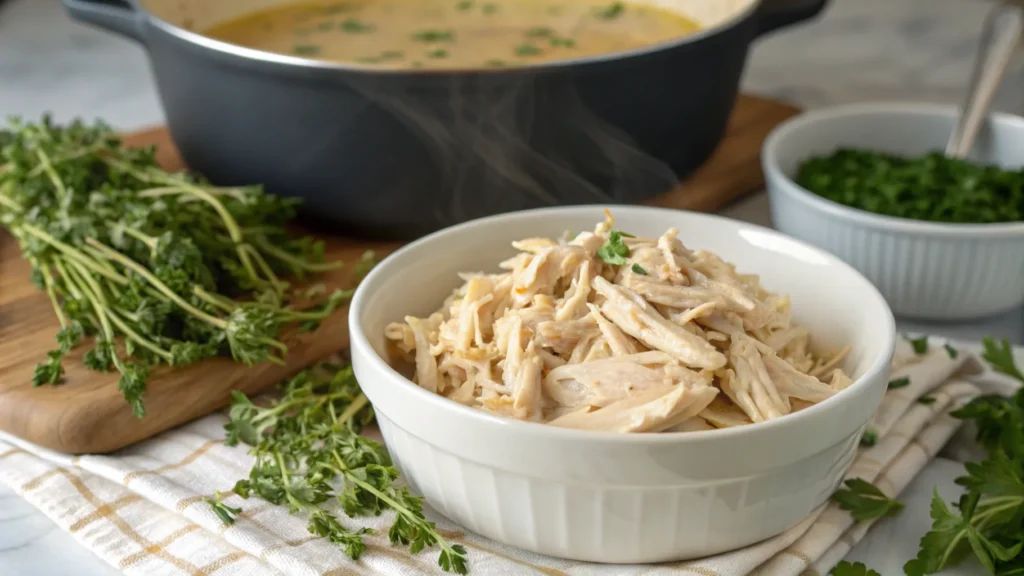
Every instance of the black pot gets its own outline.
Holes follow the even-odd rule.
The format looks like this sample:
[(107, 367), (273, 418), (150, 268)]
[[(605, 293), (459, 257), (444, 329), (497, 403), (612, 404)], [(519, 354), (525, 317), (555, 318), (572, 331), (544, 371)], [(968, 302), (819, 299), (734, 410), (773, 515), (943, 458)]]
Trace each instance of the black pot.
[(219, 185), (262, 183), (273, 193), (304, 198), (305, 215), (327, 221), (342, 234), (408, 239), (468, 219), (502, 212), (559, 204), (635, 202), (667, 190), (710, 156), (720, 140), (735, 101), (749, 43), (761, 34), (814, 16), (827, 0), (704, 0), (707, 5), (734, 6), (720, 23), (676, 41), (627, 52), (501, 70), (373, 70), (262, 52), (215, 41), (188, 30), (274, 2), (216, 0), (62, 0), (72, 17), (139, 40), (147, 48), (171, 133), (187, 164)]

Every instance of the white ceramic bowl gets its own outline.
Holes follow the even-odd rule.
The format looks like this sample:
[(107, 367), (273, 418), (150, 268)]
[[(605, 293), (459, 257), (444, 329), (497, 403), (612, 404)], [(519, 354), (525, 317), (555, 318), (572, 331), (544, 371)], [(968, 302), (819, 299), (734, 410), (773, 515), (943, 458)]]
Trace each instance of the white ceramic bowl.
[(883, 298), (865, 278), (833, 256), (770, 230), (710, 215), (653, 208), (613, 207), (617, 229), (643, 235), (658, 235), (675, 226), (686, 246), (713, 250), (745, 272), (760, 273), (765, 287), (791, 295), (794, 316), (813, 331), (816, 345), (835, 348), (848, 343), (854, 347), (845, 367), (857, 379), (850, 387), (825, 402), (772, 422), (706, 432), (626, 435), (566, 429), (500, 418), (453, 402), (419, 388), (386, 364), (385, 326), (408, 315), (427, 316), (459, 285), (457, 271), (497, 271), (496, 263), (515, 254), (510, 241), (531, 236), (557, 237), (567, 230), (588, 230), (603, 218), (602, 207), (569, 207), (513, 213), (474, 221), (438, 232), (407, 246), (385, 259), (362, 281), (354, 297), (349, 320), (354, 372), (374, 407), (388, 449), (405, 478), (436, 510), (468, 529), (502, 543), (548, 555), (586, 561), (617, 563), (646, 563), (697, 557), (734, 549), (771, 537), (800, 521), (832, 494), (852, 459), (863, 427), (881, 402), (894, 343), (894, 320)]
[[(826, 155), (841, 147), (854, 147), (912, 156), (944, 149), (954, 124), (956, 108), (944, 106), (892, 103), (843, 106), (805, 113), (778, 126), (765, 141), (762, 158), (774, 225), (779, 231), (827, 250), (858, 269), (881, 290), (895, 314), (921, 319), (944, 320), (977, 318), (1011, 309), (1024, 303), (1024, 223), (984, 224), (977, 225), (932, 223), (878, 215), (829, 201), (795, 184), (792, 180), (802, 162), (816, 155)], [(995, 113), (981, 132), (970, 159), (1015, 169), (1024, 165), (1024, 118)]]

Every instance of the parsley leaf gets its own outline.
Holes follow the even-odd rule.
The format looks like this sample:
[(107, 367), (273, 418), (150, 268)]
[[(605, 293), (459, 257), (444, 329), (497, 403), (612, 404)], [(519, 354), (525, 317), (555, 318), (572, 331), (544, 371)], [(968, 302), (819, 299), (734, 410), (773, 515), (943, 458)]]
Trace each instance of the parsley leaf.
[(863, 563), (852, 563), (845, 561), (840, 562), (829, 572), (830, 576), (881, 576), (881, 574), (869, 568)]
[(648, 275), (647, 271), (642, 267), (638, 264), (634, 263), (631, 268), (631, 272), (641, 275)]
[(909, 343), (910, 343), (916, 355), (923, 355), (927, 353), (929, 344), (927, 335), (916, 338), (911, 338), (904, 334), (904, 339)]
[(605, 20), (610, 20), (618, 18), (625, 11), (625, 4), (619, 1), (615, 1), (605, 7), (595, 9), (594, 13), (597, 18)]
[(235, 517), (242, 512), (240, 508), (232, 507), (228, 506), (222, 502), (222, 496), (220, 492), (216, 492), (213, 499), (208, 498), (204, 499), (211, 507), (216, 514), (221, 520), (224, 525), (233, 525), (235, 521)]
[(878, 437), (876, 432), (869, 429), (864, 431), (860, 440), (860, 445), (866, 447), (871, 447), (876, 445), (878, 441)]
[(990, 337), (983, 338), (983, 358), (992, 365), (993, 369), (999, 372), (1007, 375), (1024, 382), (1024, 375), (1020, 372), (1015, 363), (1012, 346), (1008, 340), (1004, 338), (999, 342)]
[(900, 502), (888, 497), (872, 484), (862, 479), (852, 478), (844, 482), (845, 489), (840, 489), (832, 495), (832, 499), (844, 510), (849, 511), (854, 520), (865, 521), (876, 519), (886, 515), (894, 515), (903, 509), (904, 505)]
[(618, 231), (610, 231), (609, 237), (605, 242), (598, 250), (597, 254), (600, 259), (606, 263), (613, 265), (624, 265), (628, 256), (630, 255), (630, 251), (624, 240), (626, 238), (634, 238), (632, 235)]
[(455, 32), (451, 30), (432, 30), (424, 30), (413, 34), (412, 39), (419, 42), (429, 43), (448, 42), (454, 42)]
[(910, 382), (909, 376), (897, 379), (891, 380), (888, 384), (888, 389), (896, 389), (903, 388), (909, 386)]
[(412, 554), (434, 545), (441, 549), (437, 564), (445, 571), (465, 574), (468, 570), (466, 549), (445, 540), (423, 513), (422, 498), (414, 496), (405, 487), (396, 484), (399, 474), (382, 445), (358, 434), (374, 417), (373, 409), (360, 389), (349, 365), (320, 364), (298, 374), (283, 384), (282, 397), (267, 406), (258, 406), (241, 392), (233, 392), (225, 443), (232, 445), (242, 442), (249, 445), (255, 462), (248, 478), (237, 482), (233, 492), (245, 498), (256, 496), (274, 504), (285, 506), (293, 513), (307, 514), (309, 531), (336, 545), (352, 558), (357, 559), (367, 550), (362, 538), (374, 531), (368, 528), (347, 526), (327, 505), (330, 501), (339, 503), (341, 512), (351, 518), (379, 515), (386, 510), (396, 514), (387, 535), (393, 545), (407, 546)]
[(929, 405), (933, 404), (938, 400), (932, 396), (923, 396), (917, 399), (918, 404)]
[(355, 18), (349, 18), (341, 22), (338, 28), (347, 33), (365, 33), (372, 32), (376, 28), (372, 25), (361, 21)]
[(959, 353), (958, 350), (947, 343), (943, 345), (948, 354), (950, 359), (956, 359)]
[[(976, 398), (952, 414), (956, 417), (974, 422), (977, 429), (976, 439), (986, 450), (987, 456), (983, 461), (965, 463), (965, 474), (955, 481), (966, 489), (956, 507), (959, 513), (949, 508), (936, 491), (931, 502), (932, 528), (922, 539), (917, 557), (906, 564), (904, 570), (908, 576), (921, 576), (938, 572), (971, 554), (994, 575), (1024, 574), (1024, 421), (1024, 387), (1009, 398), (990, 395)], [(1021, 374), (1013, 359), (1012, 348), (1006, 340), (999, 343), (987, 337), (984, 341), (984, 356), (997, 371), (1022, 380)]]

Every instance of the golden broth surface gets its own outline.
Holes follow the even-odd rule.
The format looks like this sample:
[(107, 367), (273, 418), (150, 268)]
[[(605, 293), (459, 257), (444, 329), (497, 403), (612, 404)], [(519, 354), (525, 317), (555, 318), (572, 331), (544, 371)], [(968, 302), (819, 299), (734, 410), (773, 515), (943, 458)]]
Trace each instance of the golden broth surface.
[(395, 68), (464, 68), (526, 66), (534, 63), (627, 50), (684, 36), (699, 29), (699, 25), (683, 16), (655, 6), (604, 0), (348, 0), (314, 4), (288, 4), (221, 23), (202, 32), (207, 36), (241, 46), (288, 55), (332, 61)]

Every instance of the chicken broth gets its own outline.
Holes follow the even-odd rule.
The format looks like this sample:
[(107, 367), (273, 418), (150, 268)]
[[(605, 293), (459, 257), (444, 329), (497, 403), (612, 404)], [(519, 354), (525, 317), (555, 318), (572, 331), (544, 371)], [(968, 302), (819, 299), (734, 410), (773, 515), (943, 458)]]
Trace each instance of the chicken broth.
[(291, 4), (251, 14), (216, 25), (202, 32), (211, 38), (259, 50), (322, 60), (398, 68), (461, 68), (523, 66), (541, 62), (627, 50), (671, 40), (699, 30), (699, 24), (683, 16), (654, 6), (605, 0), (524, 0), (504, 1), (470, 0), (352, 0), (343, 2)]

